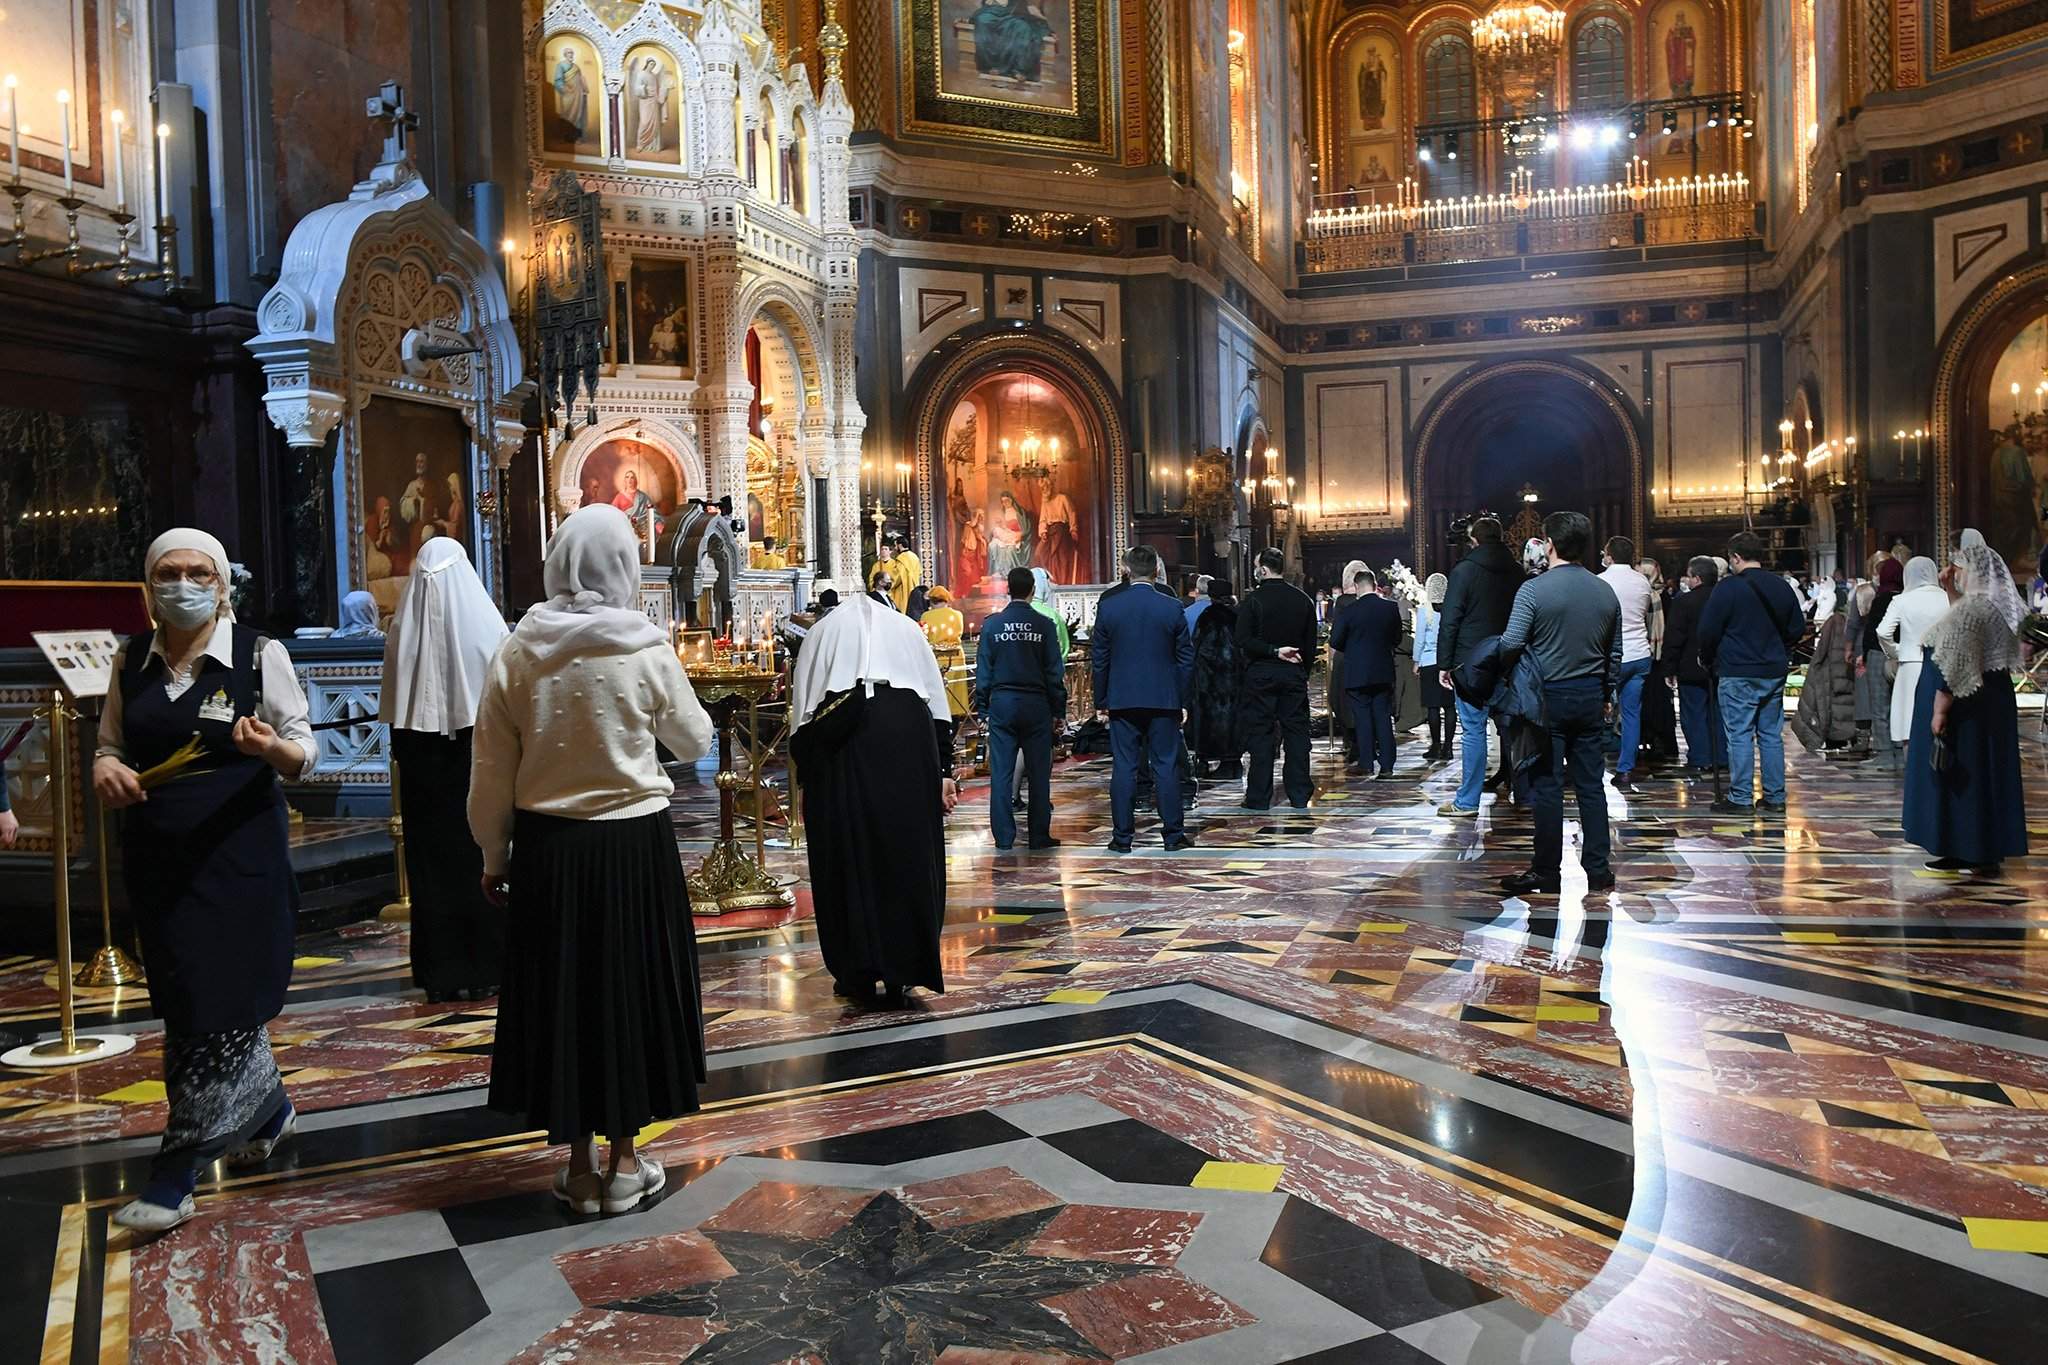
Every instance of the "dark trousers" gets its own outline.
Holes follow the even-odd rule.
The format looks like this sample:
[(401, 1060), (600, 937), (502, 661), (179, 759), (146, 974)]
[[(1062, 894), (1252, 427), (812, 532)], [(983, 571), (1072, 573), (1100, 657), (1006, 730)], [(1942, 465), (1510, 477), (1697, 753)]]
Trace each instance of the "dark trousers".
[(1393, 692), (1391, 685), (1347, 687), (1350, 712), (1354, 724), (1358, 761), (1363, 767), (1376, 768), (1382, 773), (1391, 773), (1396, 759), (1392, 712)]
[(1001, 848), (1013, 845), (1017, 834), (1014, 809), (1015, 771), (1020, 754), (1028, 788), (1028, 839), (1035, 846), (1050, 840), (1050, 772), (1052, 752), (1052, 710), (1044, 694), (1006, 689), (994, 692), (989, 699), (988, 740), (991, 771), (990, 824), (995, 843)]
[(1530, 800), (1535, 822), (1533, 872), (1541, 878), (1554, 879), (1560, 875), (1563, 855), (1563, 784), (1568, 778), (1576, 792), (1583, 839), (1581, 864), (1590, 877), (1610, 873), (1610, 834), (1604, 789), (1605, 755), (1604, 687), (1597, 678), (1544, 687), (1549, 733), (1548, 753), (1540, 754), (1530, 774)]
[(1680, 722), (1685, 738), (1688, 764), (1700, 768), (1715, 768), (1728, 766), (1728, 753), (1724, 722), (1711, 684), (1679, 683)]
[(1240, 702), (1244, 712), (1249, 761), (1244, 804), (1256, 808), (1271, 806), (1276, 729), (1284, 752), (1283, 781), (1286, 798), (1296, 807), (1305, 807), (1311, 795), (1309, 713), (1305, 670), (1296, 665), (1260, 663), (1247, 670)]
[(1113, 761), (1111, 795), (1114, 838), (1123, 843), (1133, 839), (1135, 794), (1140, 763), (1148, 765), (1153, 775), (1164, 837), (1169, 841), (1184, 834), (1182, 795), (1177, 767), (1180, 745), (1178, 712), (1162, 710), (1127, 710), (1110, 712), (1109, 726)]

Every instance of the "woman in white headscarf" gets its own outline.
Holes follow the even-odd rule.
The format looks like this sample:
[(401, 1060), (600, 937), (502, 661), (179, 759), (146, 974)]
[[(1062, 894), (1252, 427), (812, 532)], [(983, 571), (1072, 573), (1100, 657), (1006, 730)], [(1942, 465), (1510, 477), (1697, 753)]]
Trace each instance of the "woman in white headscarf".
[[(661, 1164), (636, 1151), (635, 1135), (648, 1124), (695, 1111), (705, 1063), (696, 952), (686, 888), (669, 809), (672, 790), (658, 747), (687, 762), (709, 752), (713, 728), (663, 631), (638, 610), (640, 545), (624, 512), (604, 504), (584, 506), (560, 523), (543, 566), (547, 599), (529, 610), (490, 664), (476, 717), (468, 810), (470, 829), (482, 852), (486, 896), (508, 907), (506, 954), (488, 1103), (571, 1150), (553, 1185), (556, 1198), (578, 1213), (625, 1213), (666, 1185)], [(610, 1140), (609, 1162), (600, 1171), (594, 1135)]]
[(369, 592), (358, 590), (346, 594), (342, 599), (340, 611), (340, 623), (331, 638), (340, 639), (381, 637), (383, 633), (379, 628), (379, 616), (376, 600)]
[(820, 949), (838, 993), (860, 1004), (900, 1006), (914, 986), (944, 992), (939, 943), (945, 908), (945, 819), (957, 802), (952, 750), (953, 725), (942, 676), (919, 625), (870, 595), (850, 598), (812, 628), (793, 670), (791, 753), (802, 790), (815, 919)]
[(121, 831), (126, 884), (146, 962), (152, 1010), (164, 1021), (164, 1079), (169, 1111), (161, 1146), (142, 1194), (113, 1215), (120, 1225), (144, 1232), (163, 1232), (192, 1216), (198, 1170), (219, 1158), (232, 1167), (260, 1164), (293, 1131), (293, 1112), (271, 1053), (266, 1026), (282, 1007), (291, 972), (297, 900), (281, 777), (303, 778), (317, 760), (305, 701), (285, 646), (235, 622), (229, 601), (230, 565), (220, 542), (204, 532), (179, 528), (155, 539), (142, 566), (155, 632), (132, 638), (118, 657), (100, 725), (92, 781), (104, 807), (125, 810)]
[(1962, 594), (1923, 640), (1925, 660), (1918, 676), (1905, 788), (1903, 826), (1907, 839), (1935, 856), (1929, 867), (1938, 871), (1972, 871), (1981, 876), (1996, 875), (2004, 858), (2027, 853), (2025, 796), (2021, 780), (2017, 714), (2011, 671), (2019, 665), (2020, 651), (2015, 631), (2023, 609), (2004, 560), (1981, 542), (1955, 553), (1955, 584)]
[(1911, 732), (1914, 707), (1924, 656), (1923, 642), (1928, 632), (1948, 613), (1951, 604), (1939, 581), (1939, 570), (1932, 559), (1922, 556), (1909, 559), (1904, 568), (1904, 590), (1891, 602), (1877, 627), (1877, 635), (1896, 656), (1898, 663), (1891, 694), (1889, 733), (1898, 742), (1904, 744)]
[(501, 977), (505, 916), (482, 897), (482, 857), (468, 830), (466, 816), (472, 760), (472, 734), (488, 668), (507, 632), (501, 613), (476, 574), (460, 541), (438, 536), (422, 546), (390, 624), (386, 642), (380, 716), (389, 726), (404, 829), (405, 855), (412, 911), (410, 947), (413, 979), (431, 1002), (495, 996)]

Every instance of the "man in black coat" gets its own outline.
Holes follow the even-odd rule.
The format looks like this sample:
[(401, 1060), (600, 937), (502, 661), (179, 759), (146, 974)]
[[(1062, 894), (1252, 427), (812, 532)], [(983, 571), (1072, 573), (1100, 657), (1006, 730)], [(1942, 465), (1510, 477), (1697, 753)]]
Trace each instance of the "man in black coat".
[(1699, 618), (1720, 577), (1713, 559), (1701, 555), (1689, 561), (1687, 579), (1689, 590), (1672, 598), (1667, 608), (1664, 657), (1678, 695), (1680, 720), (1686, 743), (1688, 776), (1706, 777), (1728, 764), (1725, 732), (1714, 693), (1712, 676), (1700, 653)]
[(1284, 749), (1283, 782), (1290, 805), (1298, 809), (1307, 807), (1312, 790), (1309, 766), (1310, 743), (1307, 680), (1319, 652), (1318, 624), (1313, 600), (1284, 579), (1285, 556), (1277, 547), (1261, 551), (1254, 571), (1260, 583), (1244, 600), (1236, 626), (1236, 639), (1246, 666), (1241, 700), (1250, 759), (1243, 807), (1260, 811), (1271, 807), (1275, 728), (1279, 729)]
[(1358, 761), (1348, 766), (1353, 773), (1373, 772), (1376, 778), (1392, 777), (1395, 753), (1392, 708), (1395, 673), (1394, 655), (1403, 635), (1402, 610), (1380, 593), (1377, 579), (1370, 569), (1361, 569), (1357, 580), (1345, 587), (1356, 596), (1336, 616), (1329, 641), (1333, 653), (1341, 652), (1350, 713), (1357, 736)]
[[(1503, 543), (1503, 529), (1496, 517), (1476, 517), (1468, 530), (1469, 551), (1451, 571), (1441, 610), (1437, 648), (1437, 665), (1449, 674), (1474, 656), (1480, 644), (1504, 631), (1516, 594), (1525, 579), (1520, 565)], [(1459, 818), (1477, 816), (1486, 779), (1487, 715), (1483, 707), (1460, 695), (1455, 699), (1460, 727), (1461, 780), (1453, 801), (1439, 808), (1439, 815)], [(1503, 773), (1507, 769), (1503, 744)]]

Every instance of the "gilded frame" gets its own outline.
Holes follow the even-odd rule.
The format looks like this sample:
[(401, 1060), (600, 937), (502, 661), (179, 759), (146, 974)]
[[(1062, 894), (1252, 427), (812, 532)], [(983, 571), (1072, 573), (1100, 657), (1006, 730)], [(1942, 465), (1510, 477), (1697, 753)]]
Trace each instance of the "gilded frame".
[(1111, 49), (1119, 43), (1112, 0), (1070, 0), (1074, 96), (1069, 110), (1030, 106), (945, 91), (940, 81), (944, 0), (897, 0), (900, 62), (901, 131), (905, 136), (982, 143), (1030, 152), (1110, 158), (1117, 154), (1117, 130), (1111, 74)]

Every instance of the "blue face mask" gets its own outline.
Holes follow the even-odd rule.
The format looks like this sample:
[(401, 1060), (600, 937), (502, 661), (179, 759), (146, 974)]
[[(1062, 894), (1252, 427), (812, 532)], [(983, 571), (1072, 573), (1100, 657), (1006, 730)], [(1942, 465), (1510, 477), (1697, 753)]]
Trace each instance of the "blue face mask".
[(194, 631), (214, 619), (218, 610), (218, 595), (216, 589), (195, 584), (181, 579), (174, 582), (153, 584), (152, 595), (156, 617), (162, 623), (178, 630)]

